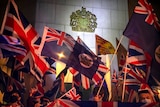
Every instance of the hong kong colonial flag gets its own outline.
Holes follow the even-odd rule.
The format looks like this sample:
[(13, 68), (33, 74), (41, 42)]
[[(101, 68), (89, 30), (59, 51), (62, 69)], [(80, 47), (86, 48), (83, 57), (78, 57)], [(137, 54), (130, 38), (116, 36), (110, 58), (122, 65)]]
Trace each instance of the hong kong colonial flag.
[(73, 68), (82, 74), (90, 79), (96, 83), (97, 83), (101, 80), (102, 80), (103, 77), (108, 70), (108, 68), (99, 60), (97, 56), (93, 55), (88, 49), (88, 48), (85, 47), (80, 44), (76, 41), (75, 46), (74, 44), (73, 52), (71, 54), (67, 63), (67, 65)]
[(153, 9), (150, 3), (149, 3), (145, 0), (139, 0), (138, 3), (138, 4), (135, 8), (131, 18), (130, 19), (128, 24), (126, 27), (126, 28), (123, 33), (124, 35), (132, 40), (136, 43), (146, 52), (151, 56), (152, 60), (150, 63), (151, 63), (150, 76), (149, 81), (148, 81), (151, 85), (155, 85), (159, 84), (160, 80), (160, 44), (160, 35), (159, 28), (160, 28), (157, 17), (156, 16), (154, 12), (153, 14)]

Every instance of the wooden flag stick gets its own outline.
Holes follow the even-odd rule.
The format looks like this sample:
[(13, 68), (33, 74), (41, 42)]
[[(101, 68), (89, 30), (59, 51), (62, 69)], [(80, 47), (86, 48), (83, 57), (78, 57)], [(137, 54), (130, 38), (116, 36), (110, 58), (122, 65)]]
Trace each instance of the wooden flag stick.
[(110, 66), (111, 65), (116, 54), (122, 41), (124, 36), (122, 35), (118, 44), (115, 51), (111, 60)]
[[(120, 45), (122, 41), (124, 36), (122, 35), (119, 42), (113, 55), (111, 61), (110, 65), (111, 65), (116, 54)], [(101, 89), (104, 82), (104, 77), (103, 79), (100, 86), (98, 91), (97, 94), (98, 96), (99, 94)], [(109, 69), (108, 68), (108, 70), (109, 70)]]
[[(120, 101), (124, 102), (125, 89), (126, 74), (128, 72), (126, 71), (127, 69), (126, 70), (127, 64), (126, 62), (125, 64), (125, 72), (124, 76), (123, 83), (122, 96), (122, 100)], [(127, 51), (126, 60), (128, 59), (128, 53)]]
[(3, 32), (6, 20), (9, 9), (11, 0), (8, 0), (8, 1), (5, 12), (2, 24), (0, 32), (0, 34), (3, 34)]

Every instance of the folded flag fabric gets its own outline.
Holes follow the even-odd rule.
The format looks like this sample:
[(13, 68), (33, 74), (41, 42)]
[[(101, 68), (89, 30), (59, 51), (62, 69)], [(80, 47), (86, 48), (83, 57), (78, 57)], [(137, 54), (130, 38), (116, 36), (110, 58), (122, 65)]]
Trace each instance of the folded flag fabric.
[(19, 39), (15, 37), (4, 35), (0, 35), (0, 58), (4, 58), (18, 55), (22, 55), (25, 56), (27, 52), (26, 48), (21, 44)]

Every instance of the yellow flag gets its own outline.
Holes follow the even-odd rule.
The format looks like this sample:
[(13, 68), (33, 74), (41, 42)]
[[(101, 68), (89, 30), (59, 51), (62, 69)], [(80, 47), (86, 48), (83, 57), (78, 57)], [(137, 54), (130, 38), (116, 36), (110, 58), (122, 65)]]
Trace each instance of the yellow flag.
[(6, 66), (7, 62), (8, 62), (8, 58), (4, 58), (0, 59), (0, 66), (1, 70), (9, 76), (11, 76), (11, 73), (12, 69)]
[(103, 55), (110, 54), (114, 54), (115, 50), (115, 49), (112, 44), (108, 41), (97, 35), (96, 36), (96, 51), (97, 55)]
[(3, 103), (3, 98), (4, 94), (3, 91), (2, 93), (0, 89), (0, 103)]
[[(58, 76), (62, 70), (66, 67), (66, 64), (63, 63), (59, 61), (57, 61), (56, 64), (56, 75)], [(68, 71), (64, 79), (64, 82), (67, 83), (72, 83), (73, 75), (74, 74), (72, 74)]]

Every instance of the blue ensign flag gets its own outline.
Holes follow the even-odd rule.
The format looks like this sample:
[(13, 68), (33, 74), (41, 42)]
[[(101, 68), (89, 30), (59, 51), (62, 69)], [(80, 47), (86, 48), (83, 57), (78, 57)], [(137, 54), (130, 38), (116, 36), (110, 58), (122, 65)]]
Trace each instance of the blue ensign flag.
[(125, 36), (132, 40), (140, 46), (144, 51), (149, 53), (152, 59), (151, 64), (151, 71), (149, 81), (148, 81), (150, 85), (158, 85), (160, 81), (159, 76), (160, 78), (160, 39), (159, 24), (156, 16), (153, 12), (153, 8), (152, 8), (151, 4), (147, 3), (147, 1), (145, 0), (139, 0), (138, 3), (139, 5), (136, 6), (131, 18), (130, 19), (128, 24), (126, 27), (126, 28), (123, 33), (124, 35)]

